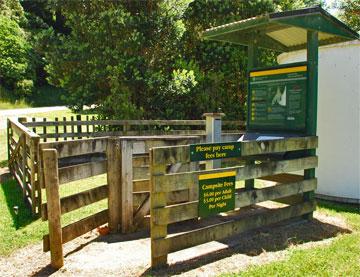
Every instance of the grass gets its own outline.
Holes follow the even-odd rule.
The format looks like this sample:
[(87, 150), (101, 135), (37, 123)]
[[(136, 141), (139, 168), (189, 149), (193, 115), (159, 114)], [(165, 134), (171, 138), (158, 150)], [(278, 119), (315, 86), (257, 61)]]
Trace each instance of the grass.
[[(335, 238), (329, 245), (306, 249), (301, 249), (291, 248), (287, 249), (287, 259), (285, 260), (258, 266), (251, 266), (245, 271), (230, 276), (318, 276), (359, 276), (360, 268), (360, 212), (358, 206), (347, 205), (321, 201), (318, 205), (318, 211), (324, 214), (340, 217), (346, 220), (353, 231), (351, 234), (342, 234)], [(22, 199), (21, 191), (14, 181), (9, 181), (0, 185), (0, 256), (10, 255), (13, 251), (33, 243), (39, 242), (43, 235), (47, 233), (47, 222), (43, 222), (39, 219), (32, 218), (30, 210), (25, 205)], [(90, 178), (86, 181), (82, 180), (61, 186), (60, 194), (63, 196), (68, 195), (103, 184), (104, 179), (104, 175)], [(62, 218), (62, 224), (65, 225), (91, 214), (106, 208), (107, 202), (104, 200), (66, 214)], [(6, 130), (0, 130), (0, 167), (4, 166), (7, 155)], [(61, 118), (65, 116), (69, 117), (75, 114), (69, 111), (57, 111), (50, 113), (41, 113), (26, 115), (32, 117), (45, 117), (49, 120), (54, 120), (55, 117)], [(19, 213), (17, 217), (13, 210), (14, 205), (19, 207)], [(236, 185), (240, 187), (244, 185), (240, 183)], [(2, 105), (0, 101), (0, 110)]]
[(344, 234), (337, 237), (331, 244), (324, 246), (307, 249), (300, 249), (292, 248), (288, 250), (288, 259), (259, 266), (252, 266), (245, 271), (238, 274), (227, 276), (359, 276), (360, 268), (360, 207), (356, 205), (352, 205), (338, 204), (324, 201), (320, 201), (318, 205), (318, 211), (325, 214), (344, 218), (354, 231), (350, 234)]
[[(60, 111), (46, 112), (30, 114), (24, 115), (27, 117), (36, 117), (38, 121), (43, 119), (42, 118), (46, 117), (48, 122), (49, 121), (53, 121), (57, 117), (62, 120), (63, 117), (67, 117), (68, 121), (70, 118), (70, 116), (76, 116), (76, 114), (69, 110), (64, 110)], [(7, 165), (7, 148), (6, 129), (0, 129), (0, 167), (8, 166)], [(50, 128), (48, 128), (48, 133), (54, 131)], [(90, 117), (93, 114), (89, 114)], [(60, 132), (62, 131), (60, 127)]]
[(62, 99), (65, 94), (64, 90), (51, 86), (47, 85), (42, 87), (36, 87), (31, 95), (20, 100), (15, 98), (13, 92), (7, 90), (0, 86), (0, 110), (9, 109), (17, 109), (33, 107), (59, 106), (66, 104)]
[[(11, 180), (0, 185), (0, 256), (5, 256), (9, 255), (15, 250), (40, 241), (44, 235), (48, 233), (48, 223), (32, 217), (31, 212), (24, 203), (21, 190), (15, 181)], [(90, 205), (71, 212), (64, 215), (61, 220), (63, 225), (66, 225), (102, 210), (107, 207), (107, 200), (105, 199)], [(103, 184), (104, 175), (100, 175), (86, 180), (82, 180), (61, 186), (60, 193), (63, 196), (68, 195)], [(19, 206), (19, 212), (17, 217), (15, 214), (13, 208), (15, 206)]]
[(21, 100), (13, 102), (9, 102), (4, 100), (0, 100), (0, 110), (13, 109), (29, 108), (30, 106), (23, 100)]

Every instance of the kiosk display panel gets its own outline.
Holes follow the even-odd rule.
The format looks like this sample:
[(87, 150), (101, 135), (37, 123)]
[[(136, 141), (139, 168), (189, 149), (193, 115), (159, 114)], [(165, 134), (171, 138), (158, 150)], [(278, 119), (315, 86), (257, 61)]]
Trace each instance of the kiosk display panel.
[(249, 92), (248, 131), (292, 131), (301, 132), (305, 130), (306, 126), (306, 113), (307, 75), (307, 67), (306, 63), (298, 63), (289, 65), (264, 69), (256, 69), (249, 72)]

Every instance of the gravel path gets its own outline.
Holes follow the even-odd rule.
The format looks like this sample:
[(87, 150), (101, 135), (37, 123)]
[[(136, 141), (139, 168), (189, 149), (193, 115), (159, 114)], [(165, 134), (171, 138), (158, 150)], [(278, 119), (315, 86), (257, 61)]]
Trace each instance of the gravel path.
[(87, 234), (65, 245), (64, 249), (65, 257), (65, 266), (55, 272), (49, 265), (49, 253), (43, 253), (41, 243), (29, 246), (19, 250), (8, 257), (0, 257), (0, 276), (93, 276), (171, 276), (175, 275), (190, 276), (215, 276), (226, 273), (235, 273), (246, 269), (251, 265), (264, 264), (285, 259), (289, 256), (289, 249), (293, 248), (300, 249), (323, 246), (329, 244), (339, 234), (351, 232), (343, 219), (337, 217), (329, 216), (315, 212), (313, 221), (291, 221), (237, 236), (219, 242), (215, 241), (195, 247), (180, 251), (169, 255), (168, 259), (170, 266), (164, 269), (155, 271), (150, 270), (150, 243), (147, 232), (125, 235), (110, 235), (98, 237), (96, 231)]
[(64, 106), (55, 106), (51, 107), (44, 107), (34, 108), (14, 109), (0, 110), (0, 129), (6, 129), (6, 119), (9, 117), (19, 116), (24, 115), (38, 113), (44, 113), (48, 112), (55, 111), (67, 110), (68, 108)]

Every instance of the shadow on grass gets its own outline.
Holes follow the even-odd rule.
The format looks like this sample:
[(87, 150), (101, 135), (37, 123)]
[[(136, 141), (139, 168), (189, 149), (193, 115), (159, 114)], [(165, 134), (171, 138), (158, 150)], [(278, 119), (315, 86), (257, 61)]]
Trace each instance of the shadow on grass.
[(298, 219), (293, 219), (266, 227), (250, 231), (230, 237), (224, 240), (218, 241), (225, 245), (225, 248), (191, 258), (184, 257), (184, 260), (171, 264), (167, 267), (155, 269), (148, 268), (141, 276), (163, 276), (181, 274), (222, 259), (230, 257), (236, 254), (242, 254), (249, 257), (243, 259), (250, 259), (266, 252), (274, 252), (284, 250), (293, 245), (298, 245), (310, 242), (315, 242), (334, 237), (340, 234), (351, 233), (351, 230), (323, 222), (316, 219), (309, 221)]
[(317, 200), (317, 204), (320, 208), (324, 208), (335, 211), (336, 212), (355, 213), (360, 214), (360, 205), (358, 204), (346, 204), (337, 202), (333, 202), (325, 200)]
[(8, 160), (1, 160), (0, 163), (0, 168), (3, 168), (8, 166)]
[[(21, 189), (18, 185), (15, 180), (10, 180), (1, 184), (0, 188), (3, 192), (5, 196), (6, 203), (10, 214), (12, 218), (13, 224), (15, 228), (20, 228), (25, 226), (37, 219), (32, 216), (31, 210), (30, 210), (28, 205), (24, 201)], [(14, 206), (18, 206), (18, 215), (15, 214), (14, 210)]]
[[(166, 268), (155, 269), (147, 268), (140, 276), (165, 276), (185, 273), (192, 270), (232, 256), (236, 254), (242, 254), (241, 259), (241, 264), (246, 259), (245, 263), (265, 252), (275, 252), (288, 249), (294, 245), (300, 245), (305, 243), (318, 242), (326, 239), (333, 238), (341, 234), (347, 234), (352, 232), (349, 229), (322, 221), (315, 218), (309, 221), (304, 220), (299, 218), (295, 218), (265, 227), (256, 229), (236, 235), (230, 237), (224, 240), (218, 240), (223, 246), (217, 247), (210, 246), (204, 253), (204, 245), (201, 246), (202, 249), (194, 247), (189, 256), (187, 252), (181, 251), (171, 255), (169, 261), (176, 260)], [(120, 243), (139, 240), (139, 245), (146, 243), (150, 252), (150, 240), (140, 240), (149, 236), (149, 232), (144, 231), (125, 235), (121, 234), (115, 234), (97, 237), (78, 245), (64, 256), (69, 258), (74, 252), (83, 251), (85, 246), (91, 245), (92, 242)], [(204, 223), (194, 220), (189, 220), (180, 224), (169, 227), (169, 233), (178, 233), (203, 227)], [(349, 205), (336, 204), (329, 202), (323, 203), (321, 200), (320, 206), (343, 211), (352, 211), (357, 209)], [(32, 275), (35, 276), (48, 276), (56, 272), (48, 265)], [(125, 245), (120, 245), (119, 250), (124, 251), (131, 256), (134, 249), (130, 247), (137, 247), (133, 244), (126, 250)], [(265, 208), (255, 209), (261, 211)], [(109, 259), (115, 258), (110, 255)], [(134, 256), (134, 259), (141, 258)], [(100, 269), (102, 264), (98, 264)]]

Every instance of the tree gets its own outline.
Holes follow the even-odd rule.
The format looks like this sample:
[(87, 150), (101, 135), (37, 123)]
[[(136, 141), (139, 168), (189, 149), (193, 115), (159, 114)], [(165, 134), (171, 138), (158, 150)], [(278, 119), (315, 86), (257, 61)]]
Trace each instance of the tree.
[(49, 81), (54, 85), (63, 87), (69, 92), (67, 96), (69, 105), (78, 109), (85, 105), (97, 104), (104, 115), (116, 117), (152, 117), (155, 113), (142, 113), (151, 110), (155, 112), (153, 98), (162, 93), (162, 88), (168, 87), (168, 82), (173, 71), (174, 58), (178, 56), (177, 43), (181, 37), (184, 30), (181, 21), (182, 14), (186, 8), (188, 1), (107, 1), (100, 1), (61, 1), (61, 13), (66, 17), (66, 24), (71, 30), (70, 35), (57, 34), (56, 39), (48, 50), (46, 56), (48, 64), (46, 68), (50, 76)]
[[(226, 43), (210, 41), (203, 41), (201, 38), (201, 32), (208, 28), (244, 19), (262, 14), (278, 11), (300, 8), (317, 3), (317, 1), (302, 0), (294, 1), (281, 0), (275, 1), (249, 1), (217, 0), (208, 1), (206, 0), (196, 0), (190, 4), (185, 14), (184, 22), (187, 30), (183, 36), (182, 45), (183, 56), (185, 57), (183, 63), (186, 69), (195, 71), (195, 78), (197, 85), (186, 97), (182, 96), (182, 101), (176, 101), (181, 104), (175, 107), (183, 112), (183, 116), (193, 118), (199, 118), (203, 112), (215, 111), (219, 108), (231, 119), (245, 119), (246, 111), (247, 73), (247, 47)], [(275, 65), (276, 52), (261, 49), (259, 59), (259, 66)], [(169, 107), (171, 103), (167, 103), (165, 106)]]
[(20, 3), (19, 0), (0, 0), (0, 15), (12, 20), (18, 23), (22, 20), (24, 19), (24, 12)]
[[(80, 109), (84, 105), (97, 105), (101, 115), (118, 118), (199, 118), (203, 112), (213, 111), (222, 108), (229, 118), (244, 119), (245, 113), (246, 69), (247, 56), (245, 47), (222, 43), (201, 41), (201, 32), (210, 27), (285, 8), (297, 8), (303, 5), (318, 1), (304, 0), (293, 1), (283, 0), (272, 1), (264, 0), (255, 1), (232, 0), (155, 0), (141, 1), (123, 0), (119, 1), (93, 0), (63, 1), (53, 0), (51, 8), (54, 15), (56, 11), (65, 19), (65, 26), (70, 32), (57, 32), (54, 28), (50, 28), (44, 38), (49, 47), (45, 49), (46, 67), (51, 84), (64, 88), (68, 91), (67, 102), (73, 109)], [(260, 60), (263, 65), (274, 64), (275, 53), (268, 51), (261, 51)]]
[(359, 32), (360, 30), (360, 0), (344, 0), (340, 2), (339, 8), (341, 12), (341, 19), (343, 19), (345, 23), (347, 23), (350, 27)]
[(17, 97), (21, 97), (31, 93), (33, 85), (33, 71), (31, 65), (31, 60), (30, 53), (31, 49), (29, 44), (27, 42), (25, 34), (16, 21), (10, 17), (0, 15), (0, 84), (9, 90), (14, 91)]

